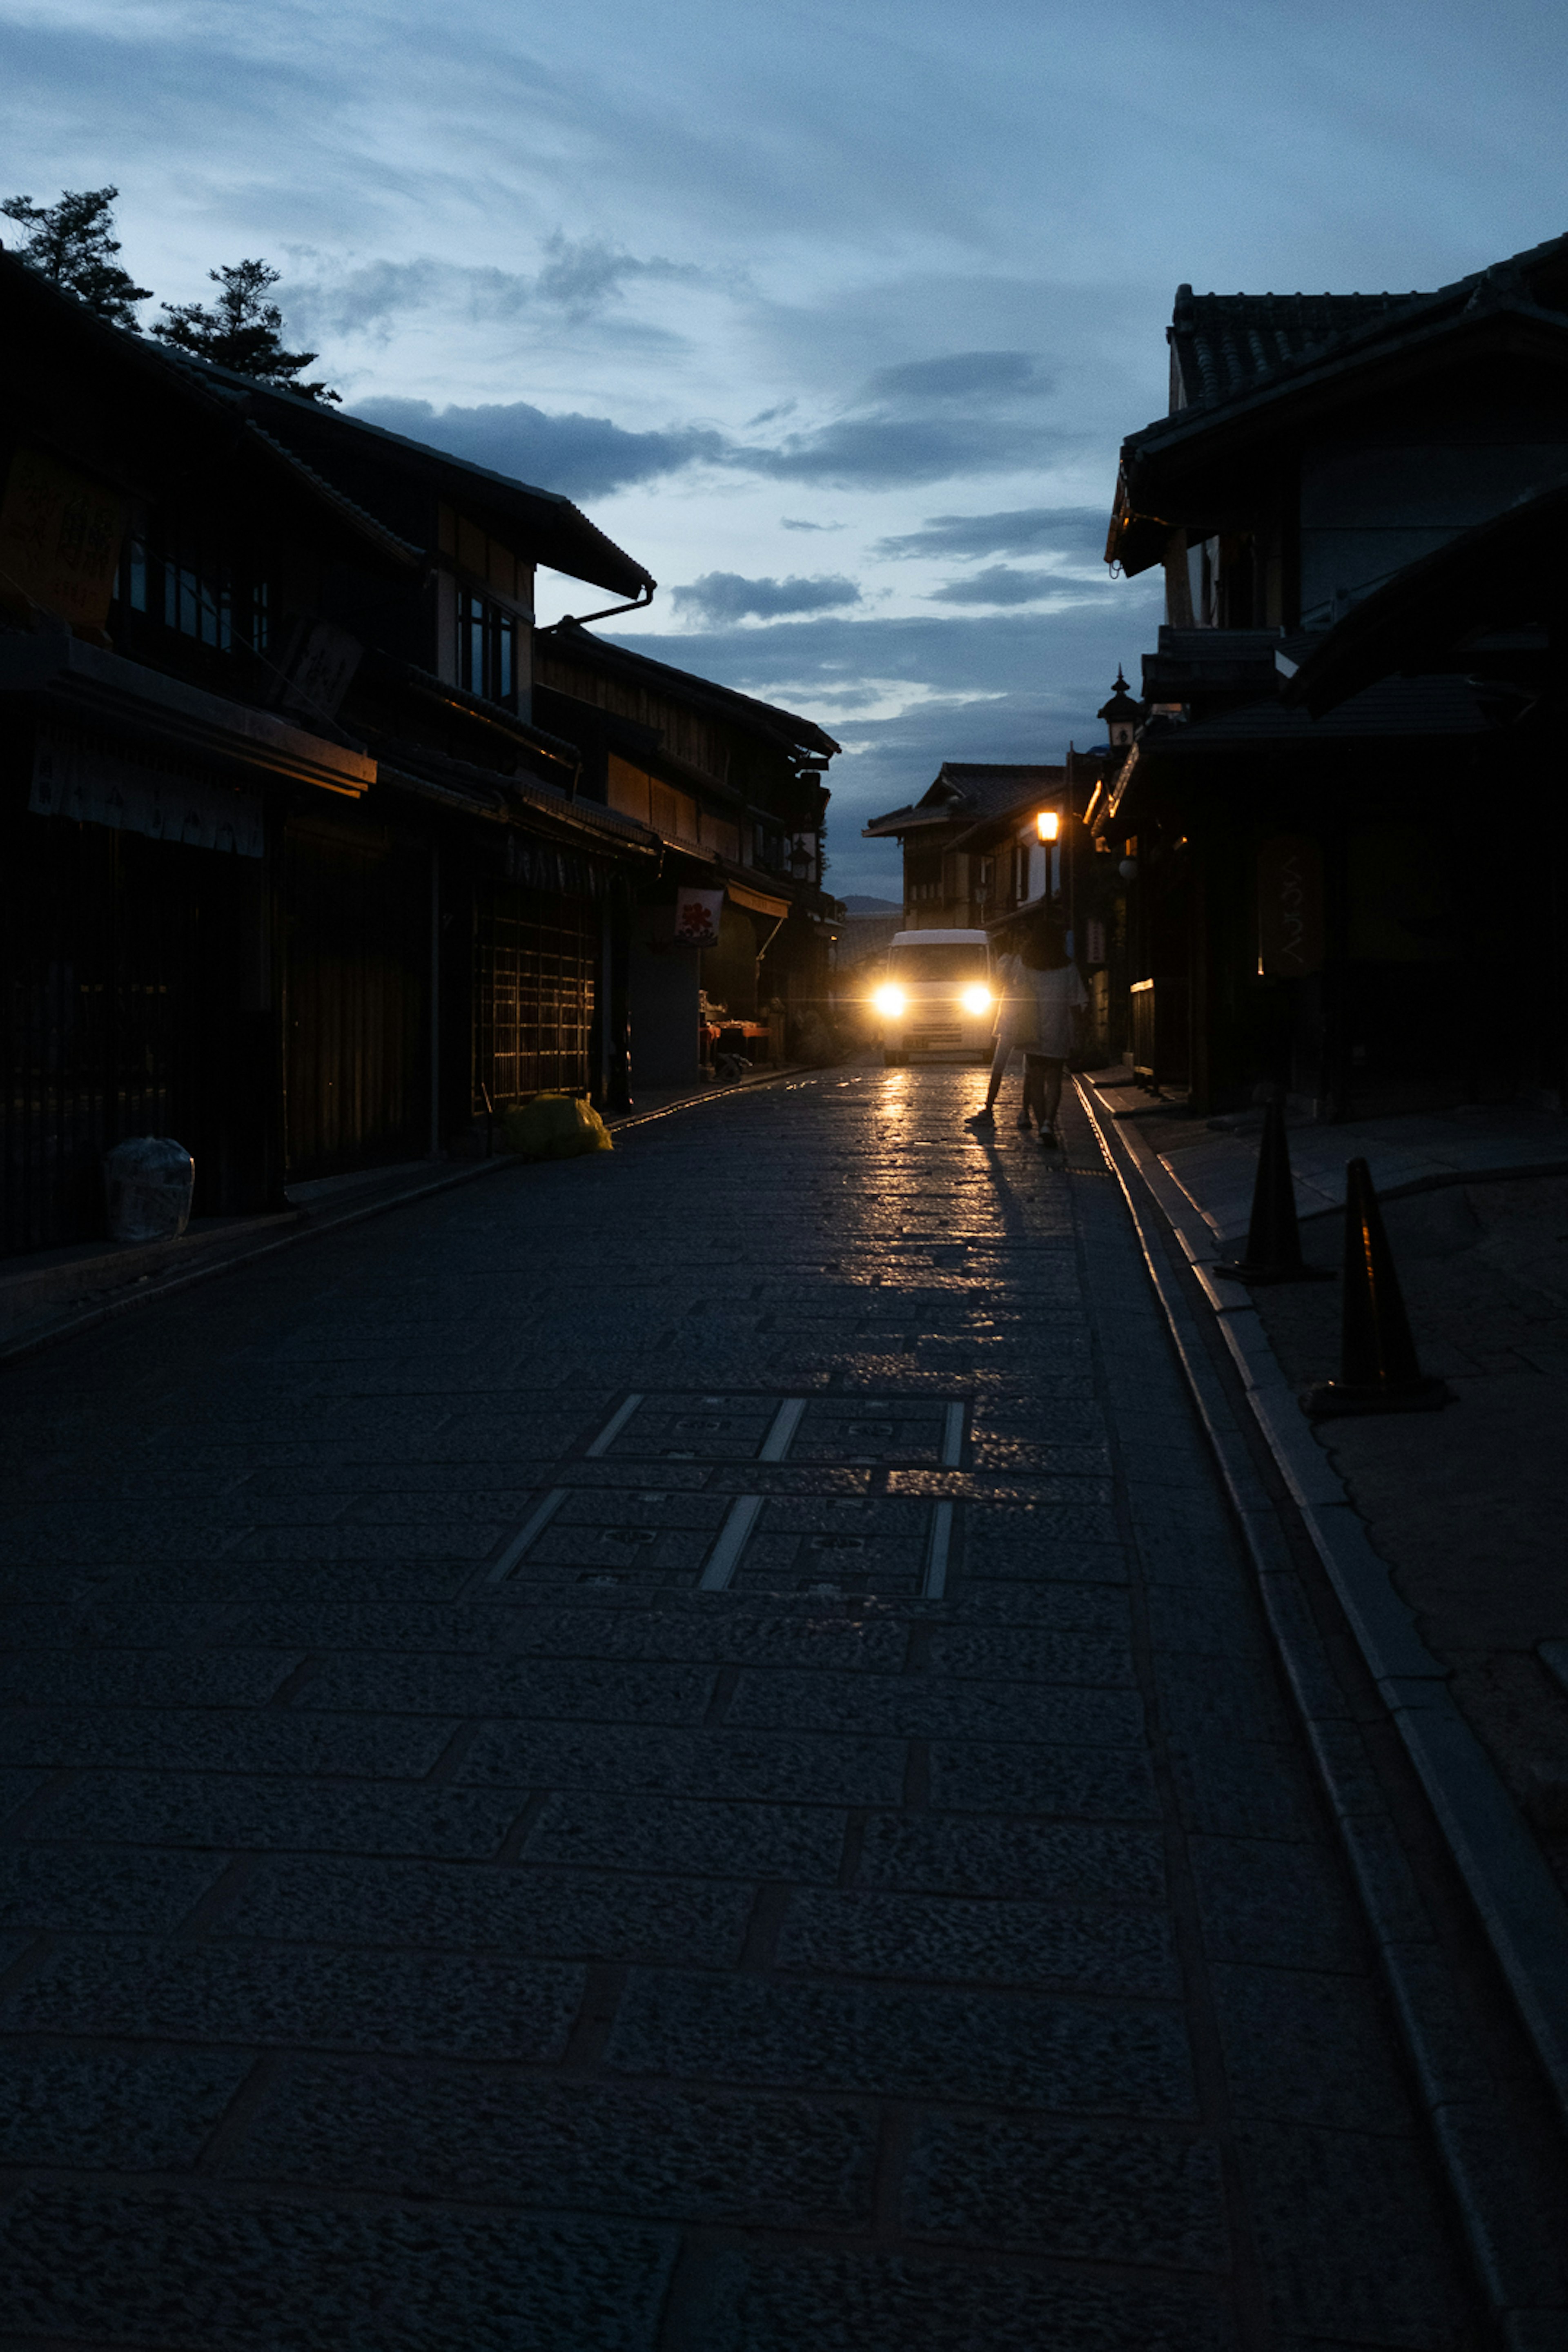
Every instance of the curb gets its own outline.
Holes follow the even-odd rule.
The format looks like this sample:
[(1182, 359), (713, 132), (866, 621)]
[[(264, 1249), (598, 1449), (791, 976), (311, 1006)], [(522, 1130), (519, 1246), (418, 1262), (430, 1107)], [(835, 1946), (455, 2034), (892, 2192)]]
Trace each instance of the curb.
[(634, 1109), (605, 1119), (605, 1127), (613, 1134), (711, 1103), (733, 1098), (736, 1095), (772, 1087), (789, 1079), (801, 1080), (820, 1077), (825, 1071), (806, 1066), (787, 1066), (715, 1087), (641, 1113)]
[[(0, 1346), (0, 1366), (133, 1310), (165, 1298), (207, 1278), (256, 1261), (289, 1245), (321, 1235), (501, 1171), (531, 1164), (508, 1154), (448, 1168), (428, 1180), (321, 1213), (298, 1209), (287, 1219), (287, 1231), (275, 1231), (226, 1251), (216, 1246), (199, 1263), (126, 1286), (122, 1294), (104, 1298)], [(613, 1134), (790, 1077), (820, 1075), (792, 1067), (750, 1078), (642, 1113), (634, 1111), (605, 1122)]]
[(1568, 2105), (1568, 1908), (1392, 1583), (1338, 1477), (1310, 1436), (1252, 1307), (1226, 1299), (1195, 1261), (1214, 1246), (1207, 1230), (1193, 1234), (1188, 1197), (1116, 1128), (1082, 1077), (1075, 1086), (1109, 1169), (1120, 1185), (1174, 1347), (1252, 1560), (1266, 1615), (1366, 1918), (1481, 2285), (1510, 2352), (1558, 2352), (1568, 2344), (1568, 2305), (1534, 2209), (1539, 2201), (1481, 2064), (1472, 2054), (1443, 1956), (1359, 1729), (1331, 1666), (1278, 1516), (1200, 1338), (1194, 1312), (1164, 1265), (1129, 1180), (1128, 1162), (1169, 1223), (1219, 1318), (1254, 1412), (1411, 1759), (1560, 2108)]

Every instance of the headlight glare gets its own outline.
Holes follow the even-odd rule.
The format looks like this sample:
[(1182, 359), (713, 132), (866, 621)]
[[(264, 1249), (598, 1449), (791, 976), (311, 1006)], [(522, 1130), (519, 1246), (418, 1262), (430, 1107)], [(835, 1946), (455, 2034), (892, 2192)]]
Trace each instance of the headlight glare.
[(992, 997), (990, 990), (984, 985), (976, 984), (967, 988), (963, 992), (960, 1002), (963, 1012), (972, 1015), (981, 1015), (991, 1008)]
[(902, 1015), (907, 1007), (907, 998), (904, 991), (895, 984), (887, 983), (875, 990), (871, 1001), (875, 1011), (885, 1017), (895, 1018)]

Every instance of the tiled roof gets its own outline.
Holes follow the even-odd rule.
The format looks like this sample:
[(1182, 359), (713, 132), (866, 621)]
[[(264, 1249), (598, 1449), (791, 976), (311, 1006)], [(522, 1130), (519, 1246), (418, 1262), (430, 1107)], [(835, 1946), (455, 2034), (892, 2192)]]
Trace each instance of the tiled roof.
[(1218, 402), (1254, 386), (1341, 334), (1420, 299), (1417, 294), (1195, 294), (1189, 284), (1178, 289), (1169, 337), (1180, 379), (1173, 384), (1173, 406)]
[(999, 814), (1016, 803), (1061, 787), (1065, 780), (1065, 768), (1060, 765), (944, 762), (937, 778), (920, 805), (926, 806), (944, 785), (957, 793), (975, 816)]
[(921, 801), (874, 819), (863, 830), (867, 835), (889, 835), (947, 822), (967, 824), (1000, 815), (1041, 795), (1063, 788), (1067, 772), (1062, 765), (945, 762)]
[(1560, 236), (1434, 290), (1397, 293), (1195, 295), (1190, 284), (1179, 287), (1168, 335), (1181, 384), (1173, 383), (1173, 408), (1217, 405), (1240, 397), (1342, 348), (1346, 353), (1429, 323), (1489, 309), (1515, 309), (1559, 319), (1568, 311), (1568, 237)]

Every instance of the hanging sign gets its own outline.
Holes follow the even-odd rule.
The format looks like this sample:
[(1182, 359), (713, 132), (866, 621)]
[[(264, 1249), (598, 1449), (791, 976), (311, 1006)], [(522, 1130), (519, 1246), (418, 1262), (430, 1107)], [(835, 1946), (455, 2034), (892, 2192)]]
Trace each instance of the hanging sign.
[(1322, 866), (1320, 845), (1311, 836), (1297, 835), (1276, 837), (1260, 845), (1258, 856), (1258, 972), (1268, 978), (1300, 977), (1321, 969), (1324, 956)]
[(107, 618), (115, 581), (125, 520), (125, 503), (117, 494), (37, 451), (23, 446), (13, 457), (0, 515), (0, 592), (35, 603), (68, 623), (100, 629)]
[(700, 949), (710, 949), (718, 944), (721, 911), (725, 894), (722, 888), (715, 890), (678, 887), (675, 918), (675, 935), (678, 943)]

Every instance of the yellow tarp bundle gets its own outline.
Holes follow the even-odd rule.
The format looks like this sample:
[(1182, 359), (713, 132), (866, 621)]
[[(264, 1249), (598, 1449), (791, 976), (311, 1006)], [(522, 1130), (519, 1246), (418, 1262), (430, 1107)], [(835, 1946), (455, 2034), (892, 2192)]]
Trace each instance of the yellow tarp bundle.
[(529, 1160), (559, 1160), (613, 1149), (613, 1141), (599, 1115), (585, 1099), (565, 1094), (544, 1094), (506, 1111), (500, 1121), (500, 1139), (505, 1150)]

